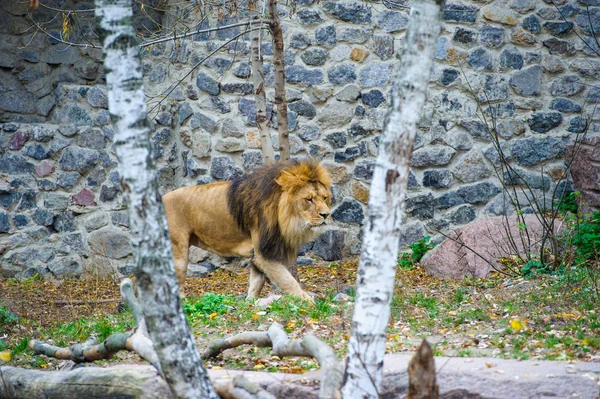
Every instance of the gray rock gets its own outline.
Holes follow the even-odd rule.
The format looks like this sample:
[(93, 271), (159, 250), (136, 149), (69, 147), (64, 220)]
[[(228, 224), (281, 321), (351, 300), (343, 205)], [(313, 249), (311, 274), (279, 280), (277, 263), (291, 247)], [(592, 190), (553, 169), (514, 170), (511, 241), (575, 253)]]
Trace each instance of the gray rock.
[(516, 135), (522, 135), (525, 131), (525, 127), (522, 121), (515, 120), (502, 120), (497, 122), (496, 126), (496, 130), (501, 137), (505, 139), (508, 139)]
[(512, 0), (510, 6), (513, 9), (522, 14), (525, 14), (535, 9), (536, 5), (536, 0)]
[(61, 109), (57, 118), (61, 123), (69, 124), (73, 124), (79, 126), (88, 126), (93, 125), (93, 119), (90, 115), (87, 110), (83, 108), (79, 105), (75, 103), (68, 103)]
[[(218, 75), (222, 75), (229, 69), (233, 62), (231, 59), (224, 58), (218, 57), (211, 57), (206, 63), (205, 65), (210, 68), (214, 70)], [(237, 42), (240, 43), (242, 42)]]
[(460, 43), (467, 44), (474, 43), (477, 39), (477, 33), (474, 31), (460, 27), (456, 27), (455, 30), (452, 40)]
[(53, 222), (53, 226), (56, 231), (61, 232), (70, 232), (75, 231), (74, 216), (72, 212), (66, 211), (60, 211), (55, 217)]
[(48, 263), (47, 267), (49, 271), (53, 276), (58, 278), (71, 277), (80, 277), (83, 272), (83, 267), (79, 261), (77, 256), (70, 255), (65, 257), (59, 257)]
[[(559, 56), (545, 55), (542, 56), (541, 64), (545, 71), (552, 73), (558, 73), (563, 71), (567, 68)], [(572, 69), (579, 70), (573, 64), (572, 65)]]
[(322, 129), (337, 128), (345, 125), (350, 122), (353, 116), (353, 107), (349, 104), (337, 101), (330, 101), (321, 109), (316, 121)]
[(336, 31), (333, 25), (323, 26), (316, 29), (315, 34), (315, 40), (317, 44), (326, 47), (331, 47), (335, 45), (337, 41), (336, 36)]
[(80, 132), (78, 139), (78, 146), (85, 147), (95, 149), (104, 149), (108, 143), (107, 139), (101, 130), (92, 128), (86, 128)]
[(545, 133), (553, 129), (561, 124), (563, 118), (561, 112), (538, 112), (532, 114), (530, 119), (527, 121), (529, 125), (531, 130), (538, 133)]
[(492, 172), (491, 168), (489, 168), (482, 154), (479, 150), (474, 149), (460, 158), (452, 170), (457, 179), (464, 183), (471, 183), (491, 176)]
[(565, 36), (573, 30), (574, 26), (573, 22), (567, 21), (562, 21), (560, 22), (545, 22), (544, 27), (549, 30), (552, 35), (560, 37)]
[(338, 41), (342, 41), (352, 43), (363, 43), (373, 36), (373, 29), (369, 27), (361, 28), (355, 28), (341, 28), (337, 36)]
[(251, 66), (249, 62), (245, 61), (238, 64), (233, 71), (233, 73), (236, 77), (241, 78), (246, 78), (250, 77), (251, 73)]
[[(429, 188), (446, 188), (451, 186), (453, 178), (452, 174), (449, 170), (445, 169), (436, 169), (434, 170), (427, 170), (423, 172), (423, 186)], [(413, 184), (416, 183), (416, 178), (413, 173), (412, 177), (414, 181)]]
[(514, 168), (504, 172), (503, 177), (505, 185), (525, 185), (525, 183), (531, 188), (536, 189), (540, 189), (546, 191), (550, 188), (550, 179), (548, 176), (542, 175), (539, 173), (534, 173), (518, 168)]
[(340, 101), (351, 102), (353, 102), (357, 100), (360, 96), (360, 89), (355, 85), (351, 84), (351, 85), (346, 86), (337, 93), (335, 94), (335, 98)]
[(302, 8), (297, 11), (296, 15), (299, 21), (303, 24), (311, 24), (320, 23), (325, 21), (322, 15), (318, 10), (307, 8)]
[(387, 10), (378, 13), (375, 18), (375, 25), (382, 30), (387, 33), (397, 32), (406, 29), (408, 24), (408, 18), (406, 14), (396, 11)]
[(459, 75), (459, 71), (455, 69), (449, 68), (445, 68), (442, 72), (440, 79), (440, 83), (445, 86), (447, 86), (455, 82)]
[(511, 152), (517, 163), (523, 166), (531, 166), (550, 159), (553, 159), (563, 154), (565, 149), (565, 143), (561, 140), (553, 137), (549, 137), (541, 137), (525, 138), (511, 141)]
[(309, 141), (315, 140), (319, 138), (321, 135), (321, 131), (318, 125), (314, 124), (303, 124), (298, 130), (297, 135), (304, 140)]
[(240, 138), (244, 136), (245, 129), (243, 123), (237, 119), (231, 118), (225, 118), (223, 122), (221, 129), (222, 135), (226, 137), (233, 137)]
[(504, 40), (504, 29), (485, 24), (481, 27), (480, 32), (480, 39), (482, 43), (486, 46), (491, 48), (495, 48), (499, 47), (503, 44)]
[(405, 211), (414, 217), (421, 219), (430, 219), (434, 217), (436, 201), (432, 194), (428, 193), (429, 194), (422, 194), (408, 197), (405, 203)]
[(345, 246), (345, 232), (341, 230), (328, 230), (317, 238), (312, 249), (314, 254), (327, 261), (333, 261), (343, 259), (343, 250)]
[(97, 212), (88, 218), (84, 223), (85, 229), (89, 232), (100, 229), (108, 224), (108, 218), (106, 213)]
[(219, 151), (228, 153), (239, 152), (246, 150), (246, 145), (245, 141), (235, 138), (229, 137), (227, 138), (219, 138), (216, 142), (214, 148)]
[(380, 105), (386, 101), (384, 94), (380, 90), (376, 89), (373, 89), (369, 91), (362, 93), (361, 98), (364, 105), (374, 108), (376, 108)]
[(302, 53), (301, 58), (304, 63), (311, 66), (320, 66), (324, 65), (329, 54), (327, 50), (319, 48), (310, 48)]
[(22, 151), (23, 153), (24, 154), (35, 159), (40, 160), (47, 159), (49, 155), (48, 152), (42, 144), (36, 144), (38, 143), (34, 144), (29, 144), (24, 147)]
[(354, 174), (355, 178), (368, 182), (372, 180), (375, 167), (375, 162), (371, 160), (363, 160), (358, 162), (355, 166), (354, 170)]
[(544, 46), (548, 48), (549, 52), (553, 55), (557, 54), (564, 55), (575, 55), (576, 49), (570, 41), (565, 41), (554, 38), (550, 38), (542, 42)]
[(104, 185), (102, 185), (100, 194), (100, 198), (99, 198), (101, 202), (108, 202), (114, 200), (118, 194), (119, 190), (115, 187)]
[(227, 93), (241, 95), (249, 95), (254, 93), (254, 84), (249, 82), (231, 82), (227, 83), (221, 83), (221, 90)]
[(489, 197), (493, 196), (501, 192), (501, 189), (499, 188), (491, 182), (487, 181), (468, 186), (462, 186), (456, 191), (456, 195), (465, 203), (473, 204), (482, 203), (486, 203), (489, 199)]
[(242, 158), (243, 164), (246, 169), (253, 169), (260, 166), (264, 165), (264, 161), (261, 150), (247, 150), (242, 154)]
[(323, 81), (323, 74), (321, 70), (317, 69), (308, 69), (302, 66), (298, 65), (292, 65), (285, 68), (286, 81), (289, 83), (300, 83), (316, 85), (317, 84), (321, 84)]
[(491, 70), (493, 67), (493, 59), (491, 53), (485, 49), (480, 47), (473, 50), (469, 52), (467, 59), (468, 62), (475, 71), (487, 70)]
[(360, 24), (366, 24), (371, 22), (371, 7), (368, 5), (361, 2), (349, 1), (337, 1), (335, 2), (329, 1), (322, 4), (325, 12), (340, 20)]
[(415, 150), (411, 162), (411, 166), (416, 167), (441, 166), (446, 165), (450, 162), (456, 151), (450, 147), (437, 145), (436, 146), (432, 146)]
[(211, 76), (204, 72), (199, 72), (197, 76), (196, 83), (197, 87), (203, 90), (212, 95), (219, 95), (220, 91), (219, 83)]
[(103, 183), (106, 179), (106, 172), (102, 167), (101, 169), (97, 169), (88, 175), (87, 180), (87, 185), (90, 187), (95, 187)]
[(59, 163), (61, 168), (66, 171), (73, 171), (86, 172), (92, 169), (97, 164), (99, 157), (98, 151), (95, 150), (77, 147), (67, 147), (62, 153)]
[(581, 112), (582, 108), (581, 106), (568, 99), (562, 98), (554, 98), (550, 104), (549, 109), (565, 113), (577, 113)]
[(8, 233), (10, 230), (10, 223), (9, 218), (7, 213), (1, 212), (0, 213), (0, 233)]
[(539, 65), (535, 65), (524, 70), (514, 72), (510, 80), (510, 85), (518, 94), (526, 96), (536, 96), (540, 94), (541, 90), (541, 79), (542, 69)]
[(299, 115), (306, 117), (310, 119), (314, 118), (316, 115), (316, 108), (309, 102), (302, 100), (288, 104), (288, 107), (290, 110), (295, 112)]
[(584, 86), (580, 78), (576, 75), (567, 75), (559, 78), (552, 83), (549, 88), (550, 92), (553, 96), (568, 97), (572, 96), (578, 93), (583, 90)]
[(449, 21), (471, 23), (475, 22), (478, 14), (478, 7), (459, 4), (446, 4), (443, 16), (444, 21)]
[(327, 72), (329, 82), (335, 85), (344, 85), (352, 83), (356, 80), (356, 74), (354, 64), (339, 64), (329, 68)]
[(190, 127), (194, 130), (198, 129), (202, 129), (206, 131), (211, 133), (216, 130), (218, 124), (218, 120), (210, 115), (202, 113), (196, 112), (193, 116), (190, 121)]
[(454, 224), (458, 225), (462, 225), (470, 222), (476, 219), (476, 208), (471, 205), (464, 205), (459, 207), (455, 210), (451, 212), (447, 215), (450, 221)]
[(289, 46), (293, 48), (304, 49), (308, 47), (308, 46), (312, 45), (312, 41), (311, 40), (306, 34), (302, 33), (296, 33), (291, 37)]
[(242, 176), (244, 173), (243, 169), (234, 163), (229, 157), (225, 156), (219, 157), (218, 156), (211, 159), (211, 166), (210, 173), (212, 177), (216, 180), (231, 180), (234, 178)]
[(334, 148), (342, 148), (346, 146), (347, 142), (347, 134), (344, 132), (331, 132), (333, 133), (329, 133), (325, 136), (324, 140), (328, 143)]
[(358, 224), (362, 224), (364, 217), (364, 212), (361, 204), (357, 201), (353, 199), (344, 200), (332, 213), (331, 217), (338, 222)]
[(360, 156), (365, 155), (367, 150), (364, 141), (355, 146), (349, 147), (342, 151), (335, 151), (334, 156), (334, 161), (338, 163), (351, 161), (355, 159)]
[(46, 209), (41, 208), (37, 208), (34, 212), (32, 217), (33, 221), (39, 225), (46, 226), (50, 226), (52, 225), (54, 221), (54, 217), (53, 213)]
[(129, 236), (120, 229), (110, 226), (108, 226), (90, 233), (88, 237), (88, 243), (92, 251), (100, 255), (113, 259), (120, 259), (126, 257), (132, 253)]
[(373, 51), (380, 59), (385, 60), (389, 59), (393, 56), (394, 52), (394, 39), (393, 35), (389, 34), (378, 34), (373, 36)]
[(78, 180), (80, 176), (80, 172), (64, 172), (58, 175), (57, 184), (62, 188), (66, 190), (70, 190), (74, 187)]
[(507, 46), (501, 53), (499, 57), (499, 63), (502, 68), (509, 68), (519, 70), (523, 67), (523, 58), (519, 50), (514, 46)]
[(383, 86), (387, 84), (390, 78), (391, 74), (391, 65), (386, 63), (371, 62), (360, 70), (359, 75), (359, 81), (361, 86), (366, 87)]
[[(600, 10), (596, 7), (592, 7), (588, 9), (582, 9), (578, 14), (576, 18), (576, 22), (580, 29), (584, 31), (588, 36), (597, 35), (600, 31)], [(596, 6), (600, 4), (592, 4)]]
[(181, 104), (179, 108), (179, 121), (180, 125), (182, 125), (193, 115), (194, 111), (190, 104), (186, 102), (186, 103)]
[(98, 108), (108, 109), (108, 100), (105, 86), (92, 86), (87, 93), (87, 100), (89, 104), (93, 107)]
[(508, 83), (506, 77), (502, 75), (486, 75), (485, 82), (483, 88), (479, 93), (478, 97), (480, 101), (484, 102), (488, 102), (507, 99), (508, 93)]
[(50, 129), (47, 127), (42, 125), (33, 126), (31, 130), (31, 136), (32, 136), (34, 140), (42, 142), (47, 142), (51, 140), (54, 136), (55, 134), (55, 130)]

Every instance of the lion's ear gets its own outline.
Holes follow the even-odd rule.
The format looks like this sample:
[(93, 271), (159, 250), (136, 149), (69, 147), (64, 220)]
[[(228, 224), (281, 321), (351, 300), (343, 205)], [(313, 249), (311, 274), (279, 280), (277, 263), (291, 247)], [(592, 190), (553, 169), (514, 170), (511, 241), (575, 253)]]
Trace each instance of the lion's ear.
[(281, 175), (274, 181), (285, 190), (290, 191), (294, 191), (300, 188), (306, 184), (306, 178), (303, 176), (299, 176), (295, 174), (286, 171), (282, 171)]

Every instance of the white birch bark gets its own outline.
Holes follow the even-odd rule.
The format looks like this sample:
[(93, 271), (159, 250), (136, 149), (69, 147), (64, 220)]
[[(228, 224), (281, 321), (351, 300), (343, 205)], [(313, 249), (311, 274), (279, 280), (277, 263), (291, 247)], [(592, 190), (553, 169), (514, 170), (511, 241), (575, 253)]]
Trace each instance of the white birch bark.
[(96, 15), (103, 44), (104, 62), (108, 92), (108, 105), (115, 134), (114, 139), (116, 153), (119, 160), (123, 187), (128, 206), (132, 246), (136, 264), (135, 274), (138, 288), (138, 294), (149, 334), (163, 371), (174, 397), (179, 398), (218, 398), (207, 375), (182, 310), (165, 215), (158, 189), (157, 172), (150, 153), (150, 127), (147, 115), (143, 84), (143, 76), (132, 18), (132, 0), (96, 0)]
[(402, 220), (402, 206), (405, 200), (409, 169), (418, 123), (426, 97), (428, 83), (441, 24), (440, 20), (444, 5), (444, 0), (421, 0), (412, 2), (407, 33), (405, 38), (400, 67), (391, 96), (391, 106), (386, 117), (384, 130), (379, 139), (379, 152), (374, 172), (364, 229), (364, 236), (357, 277), (357, 291), (342, 394), (344, 399), (361, 398), (379, 398), (379, 390), (381, 386), (387, 329), (395, 276), (399, 244), (399, 230)]
[(252, 43), (252, 70), (254, 85), (256, 112), (256, 121), (259, 132), (263, 157), (265, 164), (270, 164), (275, 162), (275, 158), (267, 115), (265, 87), (263, 68), (263, 58), (261, 48), (262, 29), (258, 29), (253, 32)]
[(273, 45), (273, 60), (275, 80), (275, 92), (274, 101), (277, 108), (280, 158), (280, 161), (285, 161), (290, 159), (290, 147), (288, 125), (287, 102), (286, 98), (284, 60), (284, 45), (282, 29), (277, 12), (277, 0), (268, 0), (270, 17), (269, 22), (270, 29)]

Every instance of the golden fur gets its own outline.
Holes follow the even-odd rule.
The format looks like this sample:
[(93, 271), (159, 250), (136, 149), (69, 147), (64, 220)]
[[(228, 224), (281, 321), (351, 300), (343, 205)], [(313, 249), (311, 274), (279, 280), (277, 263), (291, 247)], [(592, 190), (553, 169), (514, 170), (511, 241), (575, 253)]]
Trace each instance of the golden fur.
[(247, 176), (224, 182), (181, 188), (167, 194), (163, 198), (173, 249), (176, 270), (181, 290), (187, 273), (189, 246), (194, 245), (223, 256), (238, 256), (251, 258), (248, 296), (252, 298), (260, 295), (266, 277), (286, 294), (298, 296), (304, 299), (311, 300), (291, 274), (287, 267), (294, 265), (300, 246), (316, 237), (329, 219), (331, 199), (331, 179), (327, 170), (317, 161), (294, 161), (275, 164), (256, 169)]

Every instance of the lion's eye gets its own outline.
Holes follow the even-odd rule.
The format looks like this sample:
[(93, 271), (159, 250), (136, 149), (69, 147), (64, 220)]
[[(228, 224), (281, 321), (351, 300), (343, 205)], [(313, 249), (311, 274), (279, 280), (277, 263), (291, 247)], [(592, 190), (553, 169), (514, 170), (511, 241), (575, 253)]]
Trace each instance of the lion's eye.
[(313, 201), (313, 199), (311, 198), (306, 198), (306, 201), (310, 203), (314, 202)]

